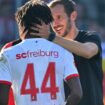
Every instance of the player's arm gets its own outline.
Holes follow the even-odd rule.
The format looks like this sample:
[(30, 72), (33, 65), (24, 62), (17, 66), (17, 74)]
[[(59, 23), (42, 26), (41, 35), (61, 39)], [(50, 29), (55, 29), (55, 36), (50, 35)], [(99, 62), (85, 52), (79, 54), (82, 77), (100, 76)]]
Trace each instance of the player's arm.
[(98, 47), (95, 43), (91, 42), (82, 43), (77, 41), (75, 41), (71, 39), (66, 39), (62, 37), (56, 36), (53, 42), (60, 45), (61, 46), (65, 48), (69, 51), (77, 55), (81, 56), (85, 58), (90, 58), (94, 56), (98, 53)]
[(67, 79), (67, 83), (69, 87), (71, 92), (68, 97), (66, 101), (68, 103), (65, 105), (77, 105), (81, 99), (82, 97), (82, 93), (83, 95), (81, 86), (80, 82), (79, 77), (75, 77), (73, 78), (72, 78), (68, 80)]
[(4, 56), (4, 55), (0, 53), (0, 105), (8, 105), (8, 101), (9, 93), (11, 85), (11, 78), (10, 74), (9, 67), (7, 60)]
[(67, 87), (69, 87), (68, 90), (70, 90), (69, 96), (66, 92), (65, 90), (65, 95), (69, 97), (66, 98), (67, 104), (68, 105), (77, 105), (81, 99), (83, 94), (82, 91), (82, 89), (80, 81), (79, 74), (76, 67), (75, 66), (74, 62), (74, 58), (72, 54), (73, 53), (70, 53), (66, 50), (65, 49), (64, 56), (64, 62), (65, 66), (64, 79), (66, 83), (67, 81), (68, 86), (64, 86), (66, 87), (64, 88), (67, 89)]
[[(85, 58), (91, 58), (97, 54), (98, 52), (98, 47), (95, 43), (91, 42), (81, 43), (80, 42), (69, 39), (64, 39), (66, 38), (62, 37), (56, 35), (56, 36), (53, 41), (55, 43), (63, 47), (69, 51), (77, 55), (81, 56)], [(34, 26), (30, 29), (35, 30), (37, 30), (39, 33), (36, 34), (44, 38), (48, 38), (50, 34), (49, 29), (49, 25), (47, 25), (43, 23), (42, 26), (38, 25), (34, 27)], [(34, 30), (32, 34), (33, 35), (35, 35)]]
[(8, 105), (8, 103), (9, 93), (11, 85), (3, 84), (5, 83), (0, 83), (0, 105)]
[[(14, 45), (19, 43), (21, 40), (22, 39), (19, 39), (15, 40), (6, 44), (2, 47), (1, 52), (2, 52), (7, 48), (14, 46)], [(12, 87), (9, 92), (8, 105), (15, 105), (13, 93)], [(1, 105), (1, 104), (0, 103), (0, 105)]]

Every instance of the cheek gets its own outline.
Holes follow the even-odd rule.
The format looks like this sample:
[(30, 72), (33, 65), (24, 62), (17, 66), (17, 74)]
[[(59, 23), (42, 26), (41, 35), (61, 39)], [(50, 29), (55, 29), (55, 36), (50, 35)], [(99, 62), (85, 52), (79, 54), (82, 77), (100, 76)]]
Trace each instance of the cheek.
[(71, 21), (69, 19), (66, 23), (66, 28), (70, 30), (71, 26)]
[(63, 26), (63, 30), (65, 31), (67, 29), (68, 25), (69, 24), (65, 21), (62, 22)]

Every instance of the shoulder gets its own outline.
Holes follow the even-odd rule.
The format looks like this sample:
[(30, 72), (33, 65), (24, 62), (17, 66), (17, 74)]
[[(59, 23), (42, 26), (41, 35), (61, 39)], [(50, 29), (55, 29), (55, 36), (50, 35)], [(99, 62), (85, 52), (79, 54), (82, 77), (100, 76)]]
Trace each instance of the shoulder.
[(21, 39), (17, 39), (17, 40), (12, 41), (6, 44), (2, 47), (2, 51), (3, 50), (7, 48), (11, 47), (21, 42)]
[(98, 32), (94, 31), (80, 31), (78, 36), (77, 39), (78, 41), (83, 42), (90, 42), (88, 41), (93, 42), (91, 41), (96, 42), (98, 42), (96, 41), (101, 42), (100, 35)]
[(83, 35), (84, 35), (88, 37), (95, 37), (100, 39), (100, 37), (98, 36), (100, 36), (98, 32), (94, 31), (84, 31)]
[(5, 49), (10, 47), (13, 46), (13, 42), (8, 42), (10, 43), (5, 44), (2, 49)]
[(87, 35), (87, 40), (90, 41), (98, 43), (101, 43), (101, 39), (99, 33), (94, 31), (89, 31), (85, 34)]
[(1, 50), (1, 54), (4, 54), (5, 56), (9, 55), (12, 56), (14, 52), (16, 52), (14, 48), (15, 46), (21, 42), (21, 40), (19, 39), (12, 41), (4, 45), (2, 49)]
[(98, 36), (99, 38), (99, 33), (95, 31), (87, 31), (86, 34), (88, 36), (92, 36), (97, 37)]

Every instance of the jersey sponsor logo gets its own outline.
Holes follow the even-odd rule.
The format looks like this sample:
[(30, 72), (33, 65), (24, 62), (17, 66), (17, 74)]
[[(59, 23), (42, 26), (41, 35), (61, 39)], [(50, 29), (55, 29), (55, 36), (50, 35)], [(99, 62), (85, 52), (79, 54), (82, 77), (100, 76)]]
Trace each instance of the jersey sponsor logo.
[(48, 57), (49, 56), (54, 58), (58, 58), (59, 56), (59, 55), (58, 51), (44, 51), (40, 49), (36, 51), (29, 51), (28, 49), (28, 51), (17, 54), (16, 55), (16, 59), (28, 58), (35, 57), (44, 57), (44, 56)]

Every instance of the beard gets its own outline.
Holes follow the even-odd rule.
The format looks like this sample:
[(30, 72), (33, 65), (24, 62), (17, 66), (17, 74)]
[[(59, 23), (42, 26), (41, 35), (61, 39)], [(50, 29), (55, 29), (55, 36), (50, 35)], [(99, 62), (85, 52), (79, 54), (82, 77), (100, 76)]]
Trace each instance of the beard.
[(71, 23), (69, 18), (66, 25), (66, 30), (65, 31), (62, 35), (62, 37), (66, 37), (70, 31), (71, 27)]

